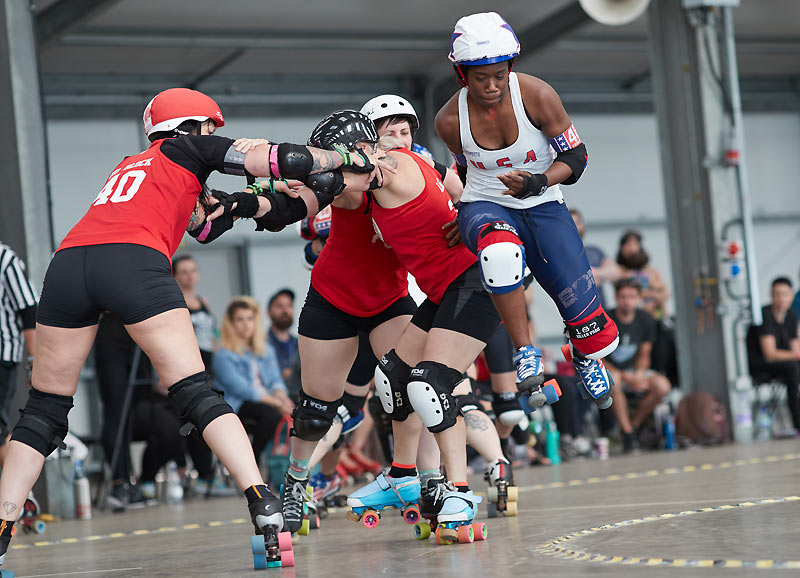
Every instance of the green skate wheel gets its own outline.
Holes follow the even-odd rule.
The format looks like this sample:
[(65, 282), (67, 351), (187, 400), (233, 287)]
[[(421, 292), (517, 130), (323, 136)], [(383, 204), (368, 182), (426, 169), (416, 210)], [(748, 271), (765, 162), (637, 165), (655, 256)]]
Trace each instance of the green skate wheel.
[(487, 489), (487, 501), (496, 503), (498, 500), (498, 491), (496, 486), (489, 486)]
[(300, 528), (297, 533), (302, 536), (306, 536), (309, 534), (310, 526), (310, 522), (308, 518), (304, 518)]
[(414, 530), (414, 535), (417, 540), (426, 540), (430, 538), (431, 532), (431, 526), (426, 522), (420, 522), (415, 525)]

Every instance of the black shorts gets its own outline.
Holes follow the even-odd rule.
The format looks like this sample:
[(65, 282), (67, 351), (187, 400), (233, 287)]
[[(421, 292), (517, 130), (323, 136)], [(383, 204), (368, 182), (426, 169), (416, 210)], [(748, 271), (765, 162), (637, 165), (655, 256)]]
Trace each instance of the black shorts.
[(512, 342), (504, 324), (500, 324), (497, 328), (484, 349), (485, 358), (489, 371), (494, 374), (511, 372), (515, 372), (515, 366), (513, 360), (515, 354), (515, 350)]
[(349, 314), (337, 308), (323, 297), (320, 293), (310, 286), (298, 321), (298, 334), (312, 339), (327, 340), (343, 339), (357, 336), (360, 331), (368, 334), (381, 324), (396, 317), (404, 315), (413, 315), (416, 308), (414, 301), (410, 296), (403, 297), (394, 302), (383, 311), (371, 317), (360, 317)]
[(359, 332), (358, 336), (359, 342), (358, 353), (347, 378), (348, 383), (355, 386), (366, 386), (370, 384), (374, 376), (376, 366), (378, 365), (378, 360), (375, 356), (367, 333)]
[(85, 246), (64, 249), (56, 253), (47, 270), (37, 311), (37, 322), (44, 325), (66, 328), (78, 328), (97, 324), (100, 312), (109, 311), (119, 316), (126, 325), (137, 323), (169, 310), (186, 307), (184, 297), (171, 272), (171, 265), (166, 256), (154, 249), (140, 245), (123, 243)]
[(447, 288), (438, 306), (428, 299), (419, 306), (411, 321), (415, 325), (427, 333), (433, 328), (448, 329), (475, 338), (487, 344), (500, 322), (500, 318), (488, 293), (484, 290), (481, 280), (479, 265), (475, 263), (452, 282)]

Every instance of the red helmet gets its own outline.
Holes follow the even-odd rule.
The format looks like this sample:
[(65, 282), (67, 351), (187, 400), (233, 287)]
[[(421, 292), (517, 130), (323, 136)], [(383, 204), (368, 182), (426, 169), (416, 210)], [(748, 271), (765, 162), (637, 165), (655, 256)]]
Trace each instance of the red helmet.
[(217, 127), (224, 126), (224, 120), (218, 104), (210, 97), (200, 92), (185, 88), (171, 88), (158, 93), (149, 103), (144, 111), (143, 117), (144, 129), (147, 136), (157, 132), (167, 132), (173, 130), (186, 120), (194, 120), (201, 121), (210, 120), (214, 121)]

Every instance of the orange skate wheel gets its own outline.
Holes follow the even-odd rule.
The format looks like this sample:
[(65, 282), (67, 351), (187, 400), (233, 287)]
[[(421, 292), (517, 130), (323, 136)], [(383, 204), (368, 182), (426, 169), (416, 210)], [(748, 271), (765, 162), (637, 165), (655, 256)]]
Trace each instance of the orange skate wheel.
[(561, 348), (562, 353), (567, 361), (572, 363), (572, 355), (571, 351), (570, 346), (569, 344), (564, 344)]
[(361, 521), (362, 516), (351, 510), (347, 512), (346, 517), (349, 521), (350, 520), (354, 522), (358, 522)]
[(436, 530), (435, 535), (436, 543), (439, 545), (448, 545), (454, 543), (458, 541), (458, 534), (456, 530), (448, 528), (442, 526), (438, 526)]
[(488, 529), (485, 523), (473, 523), (472, 526), (475, 541), (482, 541), (488, 539)]
[(457, 531), (458, 543), (472, 543), (474, 540), (474, 533), (472, 525), (463, 525), (458, 527)]
[(420, 512), (417, 506), (412, 505), (405, 509), (402, 513), (403, 518), (406, 523), (413, 525), (418, 523), (420, 519)]
[(377, 527), (380, 521), (380, 516), (377, 511), (368, 510), (363, 514), (361, 522), (366, 528), (371, 529)]

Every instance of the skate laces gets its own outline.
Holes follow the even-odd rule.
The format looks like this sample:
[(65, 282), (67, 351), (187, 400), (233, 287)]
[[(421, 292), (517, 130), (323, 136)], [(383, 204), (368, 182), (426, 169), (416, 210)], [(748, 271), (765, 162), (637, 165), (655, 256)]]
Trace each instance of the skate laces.
[(582, 379), (587, 387), (594, 391), (601, 391), (606, 389), (607, 383), (601, 364), (597, 361), (589, 359), (576, 359), (576, 366), (580, 365), (579, 369)]
[(290, 519), (295, 519), (302, 518), (303, 510), (303, 503), (307, 495), (304, 483), (300, 481), (293, 482), (290, 490), (287, 494), (287, 498), (283, 504), (284, 516)]
[[(442, 481), (436, 481), (434, 485), (426, 484), (425, 489), (425, 497), (435, 506), (441, 504), (444, 498), (444, 494), (449, 490), (448, 484)], [(455, 490), (454, 485), (451, 489)]]
[(513, 360), (517, 367), (517, 371), (518, 377), (522, 380), (532, 376), (538, 375), (542, 371), (541, 358), (541, 353), (539, 349), (533, 346), (522, 346), (514, 356)]

